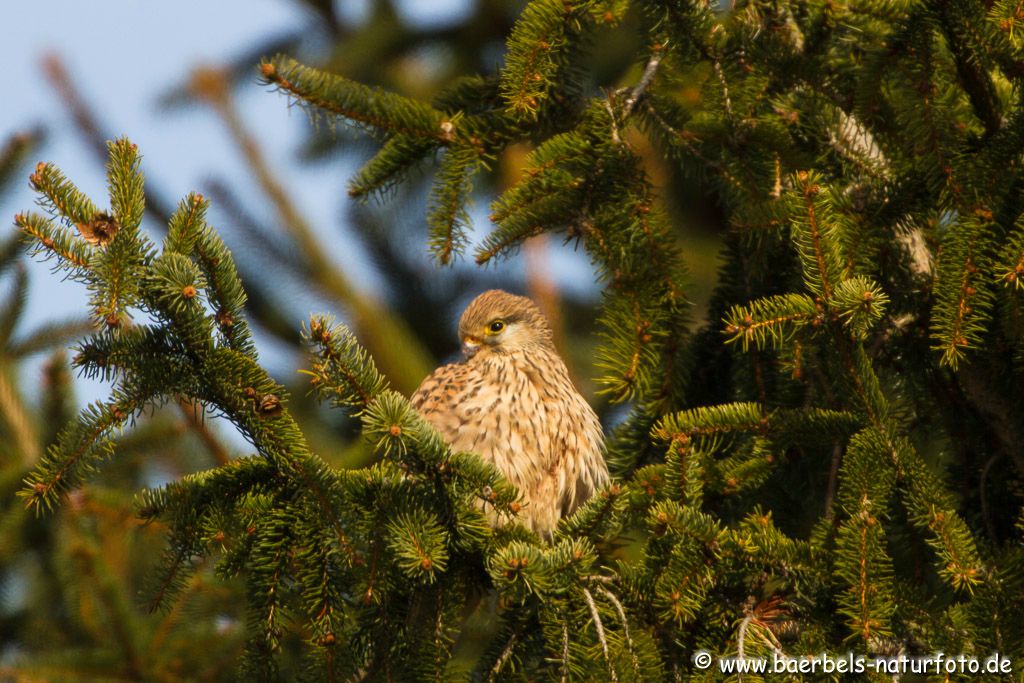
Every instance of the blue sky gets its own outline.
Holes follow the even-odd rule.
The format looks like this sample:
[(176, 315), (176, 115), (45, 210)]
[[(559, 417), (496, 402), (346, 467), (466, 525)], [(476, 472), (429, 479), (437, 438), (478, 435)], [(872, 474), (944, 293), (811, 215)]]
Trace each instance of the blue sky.
[[(183, 83), (197, 66), (225, 64), (270, 39), (309, 27), (312, 19), (298, 4), (283, 0), (144, 2), (137, 0), (51, 0), (39, 3), (17, 3), (5, 10), (5, 22), (0, 31), (8, 61), (2, 77), (5, 100), (0, 113), (0, 138), (41, 125), (46, 129), (46, 141), (35, 157), (57, 163), (78, 186), (101, 204), (105, 203), (104, 171), (73, 126), (72, 118), (43, 74), (42, 57), (56, 53), (66, 65), (76, 86), (111, 136), (127, 135), (143, 152), (143, 174), (172, 202), (216, 177), (228, 178), (237, 189), (256, 186), (219, 120), (205, 107), (161, 109), (158, 102), (173, 86)], [(375, 286), (380, 277), (344, 236), (348, 228), (343, 222), (344, 185), (356, 167), (338, 158), (319, 164), (300, 163), (295, 154), (307, 121), (300, 108), (288, 107), (285, 98), (258, 84), (254, 69), (253, 78), (236, 92), (236, 100), (249, 131), (257, 131), (266, 157), (284, 185), (346, 269), (367, 287)], [(51, 275), (47, 264), (30, 264), (31, 289), (29, 310), (20, 329), (24, 332), (44, 322), (85, 314), (85, 288)], [(398, 13), (411, 22), (441, 24), (457, 19), (473, 0), (398, 0)], [(0, 214), (8, 227), (15, 212), (33, 207), (34, 199), (26, 180), (0, 197)], [(590, 283), (591, 274), (582, 254), (566, 258), (564, 252), (554, 254), (566, 285)], [(277, 373), (293, 372), (297, 359), (281, 357), (264, 338), (263, 357)], [(346, 21), (359, 22), (371, 0), (348, 0), (336, 4)], [(83, 402), (107, 396), (107, 386), (80, 381), (78, 393)], [(262, 217), (273, 216), (272, 208), (253, 190), (251, 211)], [(475, 212), (477, 230), (486, 230), (486, 201), (479, 201)], [(295, 312), (296, 329), (317, 304), (301, 302)], [(26, 388), (38, 381), (40, 359), (26, 367)], [(522, 269), (516, 260), (500, 267)]]
[[(41, 125), (46, 131), (45, 145), (35, 154), (39, 159), (56, 162), (79, 187), (102, 205), (106, 186), (102, 167), (75, 130), (70, 115), (42, 71), (44, 55), (56, 53), (67, 66), (77, 88), (111, 136), (127, 135), (141, 148), (145, 177), (172, 201), (201, 186), (212, 177), (229, 178), (242, 188), (253, 186), (245, 166), (218, 119), (203, 107), (161, 109), (157, 101), (174, 86), (184, 82), (197, 66), (223, 64), (267, 40), (310, 25), (310, 17), (295, 3), (278, 0), (223, 1), (189, 0), (173, 3), (140, 2), (136, 0), (62, 0), (39, 3), (18, 3), (5, 10), (5, 23), (0, 33), (11, 60), (3, 73), (5, 101), (0, 114), (0, 138)], [(257, 83), (254, 69), (252, 80), (235, 94), (249, 130), (273, 132), (260, 136), (267, 159), (315, 226), (333, 236), (339, 231), (341, 191), (345, 178), (355, 169), (334, 163), (330, 168), (300, 164), (294, 156), (305, 125), (305, 114)], [(21, 328), (22, 332), (44, 322), (85, 313), (85, 288), (51, 275), (46, 264), (34, 263), (30, 265), (31, 289), (30, 306)], [(15, 212), (34, 206), (34, 196), (25, 181), (0, 197), (0, 210), (6, 226)], [(445, 0), (427, 20), (438, 21), (457, 15), (464, 0)], [(106, 387), (82, 382), (78, 393), (84, 401), (105, 396)], [(364, 1), (339, 3), (348, 19), (357, 22), (366, 9)], [(346, 266), (369, 280), (371, 271), (350, 253)], [(403, 11), (411, 18), (422, 19), (426, 4), (411, 3)], [(38, 376), (38, 362), (25, 369), (33, 383)], [(257, 214), (270, 208), (254, 197)], [(296, 327), (309, 311), (296, 311)]]
[[(41, 63), (45, 54), (54, 52), (66, 63), (77, 88), (112, 135), (128, 135), (143, 153), (143, 172), (172, 202), (204, 184), (210, 177), (245, 178), (247, 170), (216, 117), (203, 107), (161, 109), (157, 101), (175, 85), (185, 82), (195, 67), (222, 64), (267, 39), (304, 27), (309, 21), (292, 3), (274, 0), (239, 2), (199, 2), (155, 3), (124, 0), (83, 3), (68, 1), (18, 5), (13, 13), (25, 15), (9, 25), (28, 27), (5, 38), (15, 62), (3, 90), (10, 94), (0, 118), (2, 136), (42, 123), (48, 134), (39, 157), (58, 164), (73, 181), (101, 204), (105, 193), (103, 170), (73, 127), (70, 117), (44, 76)], [(303, 114), (258, 84), (255, 75), (236, 95), (249, 129), (274, 131), (260, 138), (269, 160), (317, 224), (337, 223), (337, 207), (323, 200), (325, 191), (336, 195), (337, 180), (295, 162), (294, 151), (305, 123)], [(47, 306), (33, 310), (31, 321), (52, 313), (81, 310), (80, 301), (67, 296), (73, 288), (63, 285), (60, 297), (46, 297)], [(26, 183), (4, 198), (4, 208), (32, 206), (33, 196)], [(53, 287), (54, 278), (33, 277), (35, 287)]]
[[(56, 162), (79, 187), (101, 204), (105, 203), (104, 171), (74, 128), (70, 116), (42, 71), (43, 56), (56, 53), (67, 66), (76, 86), (112, 135), (127, 135), (143, 150), (143, 172), (173, 198), (195, 189), (210, 172), (230, 177), (243, 172), (243, 167), (216, 119), (200, 107), (161, 112), (156, 100), (174, 84), (182, 82), (193, 68), (203, 63), (222, 63), (261, 40), (304, 24), (304, 18), (291, 3), (274, 0), (248, 1), (244, 12), (237, 2), (198, 2), (156, 3), (125, 0), (90, 2), (65, 0), (40, 3), (17, 3), (5, 10), (5, 28), (0, 30), (11, 60), (4, 76), (5, 103), (0, 114), (0, 135), (4, 139), (14, 133), (41, 125), (45, 130), (45, 145), (35, 153), (40, 159)], [(46, 264), (30, 263), (30, 305), (20, 328), (22, 332), (46, 321), (82, 315), (87, 309), (85, 288), (51, 275)], [(239, 94), (242, 105), (255, 124), (276, 129), (267, 150), (273, 162), (291, 167), (289, 146), (299, 138), (301, 120), (258, 87), (254, 84)], [(25, 181), (0, 197), (0, 210), (6, 226), (15, 212), (33, 206), (34, 196)], [(78, 398), (87, 402), (107, 395), (106, 386), (79, 381)], [(38, 362), (26, 366), (25, 388), (38, 381)]]

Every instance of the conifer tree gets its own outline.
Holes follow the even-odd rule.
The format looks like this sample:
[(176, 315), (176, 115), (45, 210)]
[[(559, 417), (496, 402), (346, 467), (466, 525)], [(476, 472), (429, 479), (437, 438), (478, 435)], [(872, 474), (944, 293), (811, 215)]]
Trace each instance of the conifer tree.
[[(225, 449), (201, 421), (194, 405), (181, 404), (181, 410), (145, 416), (118, 438), (117, 461), (104, 467), (104, 476), (73, 492), (59, 511), (45, 519), (27, 514), (16, 495), (31, 469), (76, 415), (73, 382), (64, 347), (94, 328), (87, 320), (78, 319), (24, 330), (31, 283), (22, 257), (21, 235), (10, 234), (0, 249), (0, 274), (8, 302), (2, 310), (3, 342), (0, 346), (0, 557), (0, 679), (7, 681), (218, 678), (233, 669), (244, 630), (231, 625), (239, 622), (235, 584), (217, 581), (209, 571), (203, 571), (156, 617), (138, 605), (139, 589), (151, 582), (152, 560), (164, 547), (161, 528), (140, 528), (133, 500), (136, 491), (158, 477), (209, 467), (228, 458)], [(11, 137), (0, 156), (0, 193), (20, 179), (25, 157), (34, 153), (42, 135), (35, 131)], [(205, 662), (198, 663), (189, 656), (199, 641), (207, 641)], [(40, 353), (50, 354), (38, 375), (30, 359)]]
[[(31, 179), (51, 213), (20, 213), (14, 221), (39, 253), (88, 286), (97, 332), (80, 344), (74, 364), (114, 385), (110, 399), (86, 410), (57, 437), (20, 492), (29, 510), (51, 512), (105, 461), (119, 458), (112, 437), (124, 424), (180, 395), (236, 424), (255, 453), (138, 494), (137, 514), (168, 533), (152, 599), (171, 604), (197, 572), (212, 564), (218, 577), (244, 584), (248, 627), (240, 671), (247, 679), (376, 680), (719, 680), (692, 656), (703, 649), (717, 656), (801, 656), (850, 650), (873, 657), (945, 653), (1024, 655), (1020, 496), (1024, 418), (1013, 396), (1024, 359), (1020, 314), (1024, 245), (1021, 13), (1016, 2), (742, 2), (727, 10), (684, 0), (623, 2), (531, 0), (511, 29), (504, 63), (497, 73), (465, 76), (428, 103), (279, 56), (260, 64), (262, 79), (311, 112), (379, 135), (380, 150), (351, 181), (350, 194), (359, 197), (391, 188), (427, 159), (436, 166), (424, 241), (442, 266), (468, 253), (481, 265), (500, 259), (540, 233), (560, 233), (588, 253), (603, 289), (596, 379), (606, 400), (623, 406), (623, 419), (610, 427), (607, 456), (617, 481), (561, 525), (550, 543), (514, 524), (518, 493), (474, 454), (452, 452), (385, 377), (351, 330), (315, 314), (303, 332), (311, 358), (307, 376), (317, 397), (354, 417), (379, 458), (361, 469), (336, 468), (312, 450), (290, 411), (286, 390), (261, 367), (244, 312), (245, 292), (230, 252), (203, 217), (209, 202), (194, 193), (179, 203), (160, 246), (138, 230), (145, 202), (138, 150), (124, 138), (109, 144), (109, 208), (99, 208), (51, 164), (40, 164)], [(728, 227), (720, 273), (706, 323), (689, 315), (686, 257), (640, 145), (655, 149), (717, 201)], [(523, 143), (532, 147), (520, 180), (491, 203), (492, 230), (471, 246), (467, 201), (496, 158)], [(626, 31), (635, 36), (637, 65), (616, 83), (598, 83), (590, 67), (596, 39)], [(500, 624), (480, 652), (465, 647), (464, 609), (479, 595), (490, 596)], [(492, 529), (478, 503), (493, 505), (511, 523)], [(296, 669), (281, 652), (298, 652)]]

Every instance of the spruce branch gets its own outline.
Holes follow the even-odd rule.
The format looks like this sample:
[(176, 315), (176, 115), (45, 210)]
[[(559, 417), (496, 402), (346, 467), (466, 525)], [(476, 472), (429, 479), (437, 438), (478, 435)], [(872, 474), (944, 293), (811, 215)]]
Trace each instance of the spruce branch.
[(514, 631), (501, 651), (497, 659), (488, 673), (487, 683), (495, 681), (509, 659), (512, 655), (515, 647), (519, 638), (518, 634)]
[(571, 58), (570, 51), (589, 18), (588, 13), (593, 3), (588, 0), (565, 2), (561, 0), (531, 0), (517, 21), (508, 40), (508, 50), (501, 76), (501, 92), (510, 113), (520, 118), (535, 120), (548, 99), (559, 89), (565, 89), (567, 84), (559, 81), (569, 76), (566, 72)]
[(10, 182), (19, 171), (28, 154), (39, 144), (43, 136), (42, 130), (37, 129), (30, 129), (9, 135), (0, 148), (0, 196), (9, 188)]
[(963, 195), (965, 187), (965, 170), (961, 165), (962, 157), (960, 152), (965, 142), (961, 136), (955, 135), (957, 103), (950, 99), (956, 95), (951, 88), (941, 92), (935, 82), (936, 74), (949, 71), (943, 70), (932, 42), (931, 29), (921, 16), (913, 28), (909, 28), (905, 39), (914, 42), (921, 50), (918, 58), (904, 65), (895, 74), (898, 86), (906, 91), (906, 96), (893, 99), (903, 128), (918, 150), (913, 158), (917, 170), (926, 180), (931, 191), (937, 194), (941, 193), (949, 200), (956, 201)]
[(362, 198), (374, 193), (383, 195), (396, 186), (407, 176), (411, 168), (418, 162), (435, 152), (439, 146), (436, 141), (408, 134), (396, 134), (388, 139), (374, 157), (367, 162), (349, 182), (348, 191), (349, 197)]
[(611, 681), (618, 681), (618, 676), (609, 654), (609, 648), (602, 621), (593, 597), (589, 590), (584, 588), (582, 592), (587, 604), (597, 636), (601, 646), (605, 661), (607, 664), (607, 672)]
[(477, 250), (475, 259), (478, 264), (485, 264), (498, 256), (510, 252), (528, 238), (545, 231), (572, 226), (579, 218), (579, 204), (586, 199), (587, 189), (584, 185), (583, 166), (593, 164), (592, 142), (576, 130), (549, 139), (529, 155), (523, 179), (492, 204), (491, 219), (498, 227), (487, 236)]
[(936, 287), (936, 300), (932, 315), (931, 334), (935, 349), (942, 352), (941, 363), (956, 369), (960, 361), (965, 359), (967, 349), (979, 345), (993, 304), (990, 279), (983, 275), (989, 271), (993, 245), (990, 224), (991, 216), (987, 210), (981, 209), (974, 215), (964, 216), (949, 226), (943, 240)]
[(568, 622), (563, 624), (562, 631), (561, 665), (560, 672), (560, 682), (567, 683), (569, 679), (569, 661), (570, 657), (569, 646), (569, 627)]
[(970, 101), (975, 113), (983, 124), (988, 135), (994, 134), (1002, 126), (1003, 120), (999, 110), (995, 86), (985, 68), (984, 55), (976, 41), (984, 32), (982, 14), (972, 5), (948, 0), (934, 2), (932, 9), (936, 14), (954, 60), (958, 77)]
[(367, 352), (360, 346), (352, 333), (345, 326), (334, 324), (328, 317), (312, 316), (304, 335), (307, 343), (315, 347), (314, 351), (319, 360), (312, 366), (311, 383), (321, 399), (330, 398), (335, 405), (355, 408), (357, 415), (367, 408), (387, 386), (387, 381), (377, 370)]
[(837, 533), (838, 560), (836, 574), (848, 587), (840, 600), (840, 611), (850, 619), (851, 637), (858, 637), (865, 646), (870, 647), (881, 638), (888, 637), (892, 632), (891, 620), (895, 609), (896, 599), (894, 586), (892, 561), (886, 548), (884, 522), (887, 517), (895, 471), (885, 453), (884, 440), (877, 432), (869, 429), (855, 436), (847, 450), (841, 473), (840, 500), (846, 516)]
[[(112, 443), (103, 436), (147, 405), (183, 391), (209, 403), (236, 423), (270, 461), (302, 482), (328, 519), (336, 518), (323, 467), (307, 451), (300, 433), (283, 411), (283, 393), (249, 357), (231, 349), (215, 349), (211, 337), (213, 321), (199, 301), (206, 284), (198, 266), (185, 255), (168, 251), (151, 260), (148, 244), (134, 237), (130, 224), (113, 238), (102, 256), (119, 259), (118, 263), (88, 262), (101, 288), (111, 279), (129, 287), (166, 326), (161, 334), (128, 335), (123, 341), (129, 345), (147, 339), (158, 343), (151, 350), (160, 355), (164, 350), (179, 353), (159, 340), (169, 335), (189, 349), (186, 366), (178, 365), (178, 372), (153, 375), (153, 366), (128, 362), (122, 366), (126, 371), (112, 402), (83, 414), (79, 425), (68, 429), (28, 481), (27, 504), (39, 510), (51, 507), (61, 494), (81, 481), (82, 476), (110, 453)], [(104, 345), (111, 351), (117, 348), (119, 335), (95, 338), (92, 346), (85, 347), (81, 362), (95, 372), (105, 373), (113, 357), (104, 354)], [(137, 203), (140, 193), (131, 193), (133, 173), (113, 177), (112, 183), (126, 186), (112, 189), (112, 194), (127, 190)], [(149, 271), (144, 277), (118, 279), (124, 265)], [(339, 523), (333, 524), (339, 545), (349, 551), (349, 545)], [(68, 196), (66, 189), (51, 194)], [(56, 173), (44, 173), (44, 177), (55, 178)], [(62, 183), (50, 183), (54, 187), (63, 187)]]
[(890, 409), (886, 398), (883, 394), (881, 384), (876, 370), (863, 345), (859, 343), (851, 343), (848, 339), (844, 338), (838, 341), (841, 363), (845, 372), (843, 378), (846, 385), (851, 389), (855, 402), (870, 422), (877, 427), (889, 427), (885, 421)]
[(247, 299), (233, 257), (219, 236), (207, 226), (198, 236), (193, 253), (206, 284), (206, 300), (214, 312), (214, 320), (218, 333), (228, 347), (241, 352), (253, 352), (255, 348), (248, 325), (243, 314)]
[(455, 139), (456, 132), (455, 123), (443, 113), (420, 102), (378, 89), (370, 88), (333, 74), (327, 74), (304, 66), (287, 56), (279, 56), (260, 64), (260, 72), (265, 81), (310, 107), (312, 112), (323, 112), (390, 134), (402, 134), (435, 141), (440, 144), (448, 144)]
[(387, 527), (389, 548), (398, 556), (398, 565), (410, 579), (432, 583), (437, 580), (438, 572), (444, 572), (448, 560), (447, 543), (448, 539), (444, 529), (438, 521), (423, 513), (415, 516), (398, 517)]
[(603, 585), (597, 585), (596, 591), (606, 598), (614, 607), (619, 617), (620, 622), (622, 626), (626, 647), (629, 653), (634, 672), (638, 677), (642, 677), (641, 665), (630, 633), (629, 620), (626, 613), (625, 608), (622, 603), (615, 594)]
[(194, 252), (201, 232), (205, 224), (205, 216), (210, 204), (202, 195), (191, 192), (178, 206), (168, 223), (168, 230), (163, 243), (163, 250), (189, 256)]
[(873, 324), (877, 322), (884, 314), (889, 298), (881, 288), (868, 277), (856, 276), (840, 282), (834, 293), (833, 305), (839, 316), (855, 338), (864, 339)]
[(883, 180), (890, 180), (892, 172), (890, 162), (869, 128), (857, 117), (844, 111), (838, 107), (834, 107), (835, 124), (828, 129), (830, 143), (839, 153), (863, 169), (866, 174), (877, 175)]
[(462, 252), (468, 240), (466, 232), (471, 226), (466, 206), (472, 189), (472, 180), (480, 161), (475, 150), (471, 147), (455, 145), (447, 148), (438, 170), (429, 204), (428, 224), (431, 250), (440, 264), (447, 265)]
[(620, 524), (620, 517), (624, 508), (624, 502), (621, 496), (623, 490), (620, 485), (614, 484), (612, 486), (600, 492), (588, 501), (572, 516), (562, 520), (556, 533), (556, 538), (567, 536), (579, 538), (590, 538), (594, 539), (612, 536)]
[(743, 432), (766, 433), (769, 425), (769, 419), (761, 405), (754, 403), (734, 403), (717, 406), (705, 406), (667, 416), (658, 422), (652, 431), (654, 437), (665, 444), (677, 443), (688, 448), (691, 440), (703, 437), (716, 437), (724, 433)]
[(738, 176), (734, 175), (727, 166), (705, 154), (700, 147), (701, 139), (697, 134), (671, 123), (665, 112), (672, 108), (667, 100), (648, 92), (648, 96), (640, 101), (646, 126), (652, 136), (663, 140), (665, 145), (678, 157), (690, 157), (698, 159), (704, 167), (713, 171), (733, 190), (744, 190), (745, 186)]
[(655, 26), (657, 26), (669, 36), (677, 50), (685, 51), (706, 61), (714, 61), (715, 50), (712, 45), (712, 35), (723, 27), (716, 21), (709, 5), (698, 0), (684, 0), (680, 2), (665, 3), (643, 2), (641, 6), (651, 17)]
[(815, 174), (802, 171), (796, 174), (792, 182), (794, 189), (790, 194), (793, 214), (792, 232), (802, 260), (805, 282), (810, 290), (827, 301), (833, 298), (833, 291), (845, 277), (836, 234), (836, 221), (832, 215), (831, 198)]
[(1010, 78), (1020, 78), (1024, 73), (1024, 63), (1019, 57), (1019, 52), (1023, 42), (1021, 38), (1022, 33), (1021, 26), (1024, 20), (1021, 16), (1020, 7), (1018, 0), (998, 0), (990, 5), (987, 18), (990, 28), (986, 36), (989, 40), (990, 45), (985, 45), (986, 48), (993, 48), (994, 56), (1003, 72)]
[(210, 203), (201, 195), (191, 192), (179, 205), (169, 221), (168, 232), (164, 242), (164, 252), (177, 254), (194, 260), (204, 281), (207, 302), (214, 312), (214, 320), (218, 332), (229, 347), (242, 351), (253, 351), (253, 343), (243, 313), (247, 298), (242, 286), (233, 257), (221, 239), (205, 222), (205, 215)]
[(640, 99), (647, 91), (654, 79), (660, 65), (666, 45), (657, 44), (652, 51), (652, 55), (645, 66), (644, 70), (639, 81), (630, 91), (628, 96), (623, 104), (622, 113), (622, 118), (626, 119), (630, 116)]
[(38, 515), (52, 511), (56, 504), (73, 488), (81, 484), (86, 475), (94, 471), (98, 464), (112, 456), (115, 447), (109, 435), (118, 430), (151, 399), (151, 395), (117, 395), (108, 402), (92, 404), (81, 412), (78, 422), (68, 426), (61, 433), (57, 443), (48, 450), (25, 481), (25, 487), (19, 494), (25, 502), (25, 507), (34, 511)]
[[(146, 605), (148, 612), (153, 613), (162, 608), (168, 609), (168, 605), (178, 605), (169, 598), (182, 592), (185, 588), (187, 581), (194, 575), (190, 560), (192, 554), (183, 547), (175, 548), (169, 548), (165, 550), (161, 575), (154, 588), (150, 592), (151, 596)], [(199, 548), (189, 549), (198, 552)]]
[(69, 222), (77, 226), (80, 232), (91, 223), (100, 213), (93, 203), (70, 182), (54, 165), (41, 162), (36, 167), (35, 172), (31, 174), (29, 180), (32, 187), (42, 194), (48, 207), (56, 214), (66, 217)]
[[(276, 207), (282, 223), (305, 258), (302, 268), (304, 276), (311, 274), (319, 288), (349, 307), (353, 327), (375, 353), (385, 372), (396, 385), (410, 393), (415, 389), (417, 379), (426, 375), (430, 364), (425, 350), (403, 321), (390, 310), (386, 302), (360, 291), (345, 272), (330, 261), (310, 223), (295, 204), (268, 164), (256, 139), (247, 131), (221, 74), (213, 69), (194, 74), (194, 88), (212, 104), (224, 120), (234, 140), (247, 159), (257, 179)], [(266, 62), (261, 66), (271, 83), (282, 72), (287, 78), (278, 84), (286, 89), (292, 85), (288, 77), (315, 90), (332, 93), (343, 102), (369, 100), (367, 110), (383, 115), (385, 110), (406, 123), (419, 117), (432, 117), (429, 108), (413, 101), (381, 93), (378, 101), (369, 89), (305, 67), (285, 57), (279, 57), (274, 63)], [(391, 110), (408, 106), (412, 113)], [(452, 124), (446, 120), (450, 132)]]
[(121, 229), (132, 232), (139, 228), (145, 206), (144, 180), (140, 170), (141, 159), (136, 146), (126, 139), (122, 138), (108, 144), (109, 160), (107, 167), (108, 187), (110, 191), (112, 212)]
[(77, 279), (86, 279), (89, 256), (85, 244), (61, 226), (56, 226), (47, 218), (35, 213), (20, 213), (15, 216), (15, 225), (28, 237), (38, 242), (38, 247), (35, 247), (34, 254), (43, 254), (45, 258), (56, 255), (58, 261), (57, 267), (70, 271), (71, 275)]
[(603, 328), (602, 336), (605, 342), (598, 350), (594, 365), (605, 372), (598, 380), (602, 386), (601, 393), (609, 396), (612, 401), (621, 402), (645, 395), (650, 386), (648, 370), (660, 361), (659, 348), (655, 341), (655, 331), (661, 327), (656, 311), (646, 307), (638, 298), (617, 297), (606, 300), (601, 320)]
[(1015, 292), (1020, 291), (1024, 286), (1024, 213), (1016, 221), (1012, 230), (1000, 252), (998, 259), (999, 264), (996, 268), (996, 277), (1007, 287), (1012, 287)]
[(909, 489), (905, 500), (908, 514), (916, 525), (930, 534), (928, 542), (938, 555), (939, 573), (955, 590), (970, 593), (984, 578), (984, 568), (979, 557), (975, 539), (962, 517), (956, 510), (944, 486), (927, 470), (919, 455), (905, 439), (895, 439), (890, 444), (890, 451), (900, 473), (907, 483)]
[(19, 262), (15, 267), (14, 276), (14, 282), (11, 291), (7, 293), (8, 301), (0, 307), (0, 349), (9, 349), (11, 337), (24, 312), (27, 299), (28, 277), (24, 264)]
[(756, 300), (745, 306), (734, 306), (723, 321), (725, 334), (730, 335), (728, 342), (740, 341), (745, 351), (752, 342), (756, 348), (780, 348), (799, 331), (808, 326), (816, 326), (822, 324), (826, 318), (821, 306), (811, 297), (801, 294), (787, 294)]
[(719, 82), (721, 89), (722, 100), (725, 113), (728, 118), (733, 118), (732, 101), (730, 96), (729, 87), (720, 60), (714, 59), (712, 64), (715, 75)]

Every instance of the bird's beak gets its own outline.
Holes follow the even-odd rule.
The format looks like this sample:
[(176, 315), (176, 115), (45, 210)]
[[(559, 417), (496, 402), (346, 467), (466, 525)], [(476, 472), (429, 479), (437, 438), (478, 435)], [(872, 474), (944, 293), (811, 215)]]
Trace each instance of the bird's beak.
[(462, 341), (462, 349), (463, 353), (467, 358), (471, 358), (479, 350), (480, 344), (479, 340), (471, 336), (465, 336)]

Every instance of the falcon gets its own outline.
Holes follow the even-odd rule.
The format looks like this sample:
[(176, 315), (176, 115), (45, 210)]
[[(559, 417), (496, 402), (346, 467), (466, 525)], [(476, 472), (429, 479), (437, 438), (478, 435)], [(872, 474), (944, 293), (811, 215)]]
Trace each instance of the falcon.
[(574, 387), (565, 364), (554, 347), (551, 326), (531, 299), (492, 289), (474, 298), (460, 318), (459, 332), (464, 358), (461, 362), (441, 366), (425, 379), (412, 397), (412, 405), (436, 429), (454, 450), (475, 452), (494, 465), (520, 491), (524, 505), (517, 518), (526, 526), (549, 539), (561, 517), (570, 515), (610, 479), (602, 453), (603, 437), (600, 422), (591, 407)]

